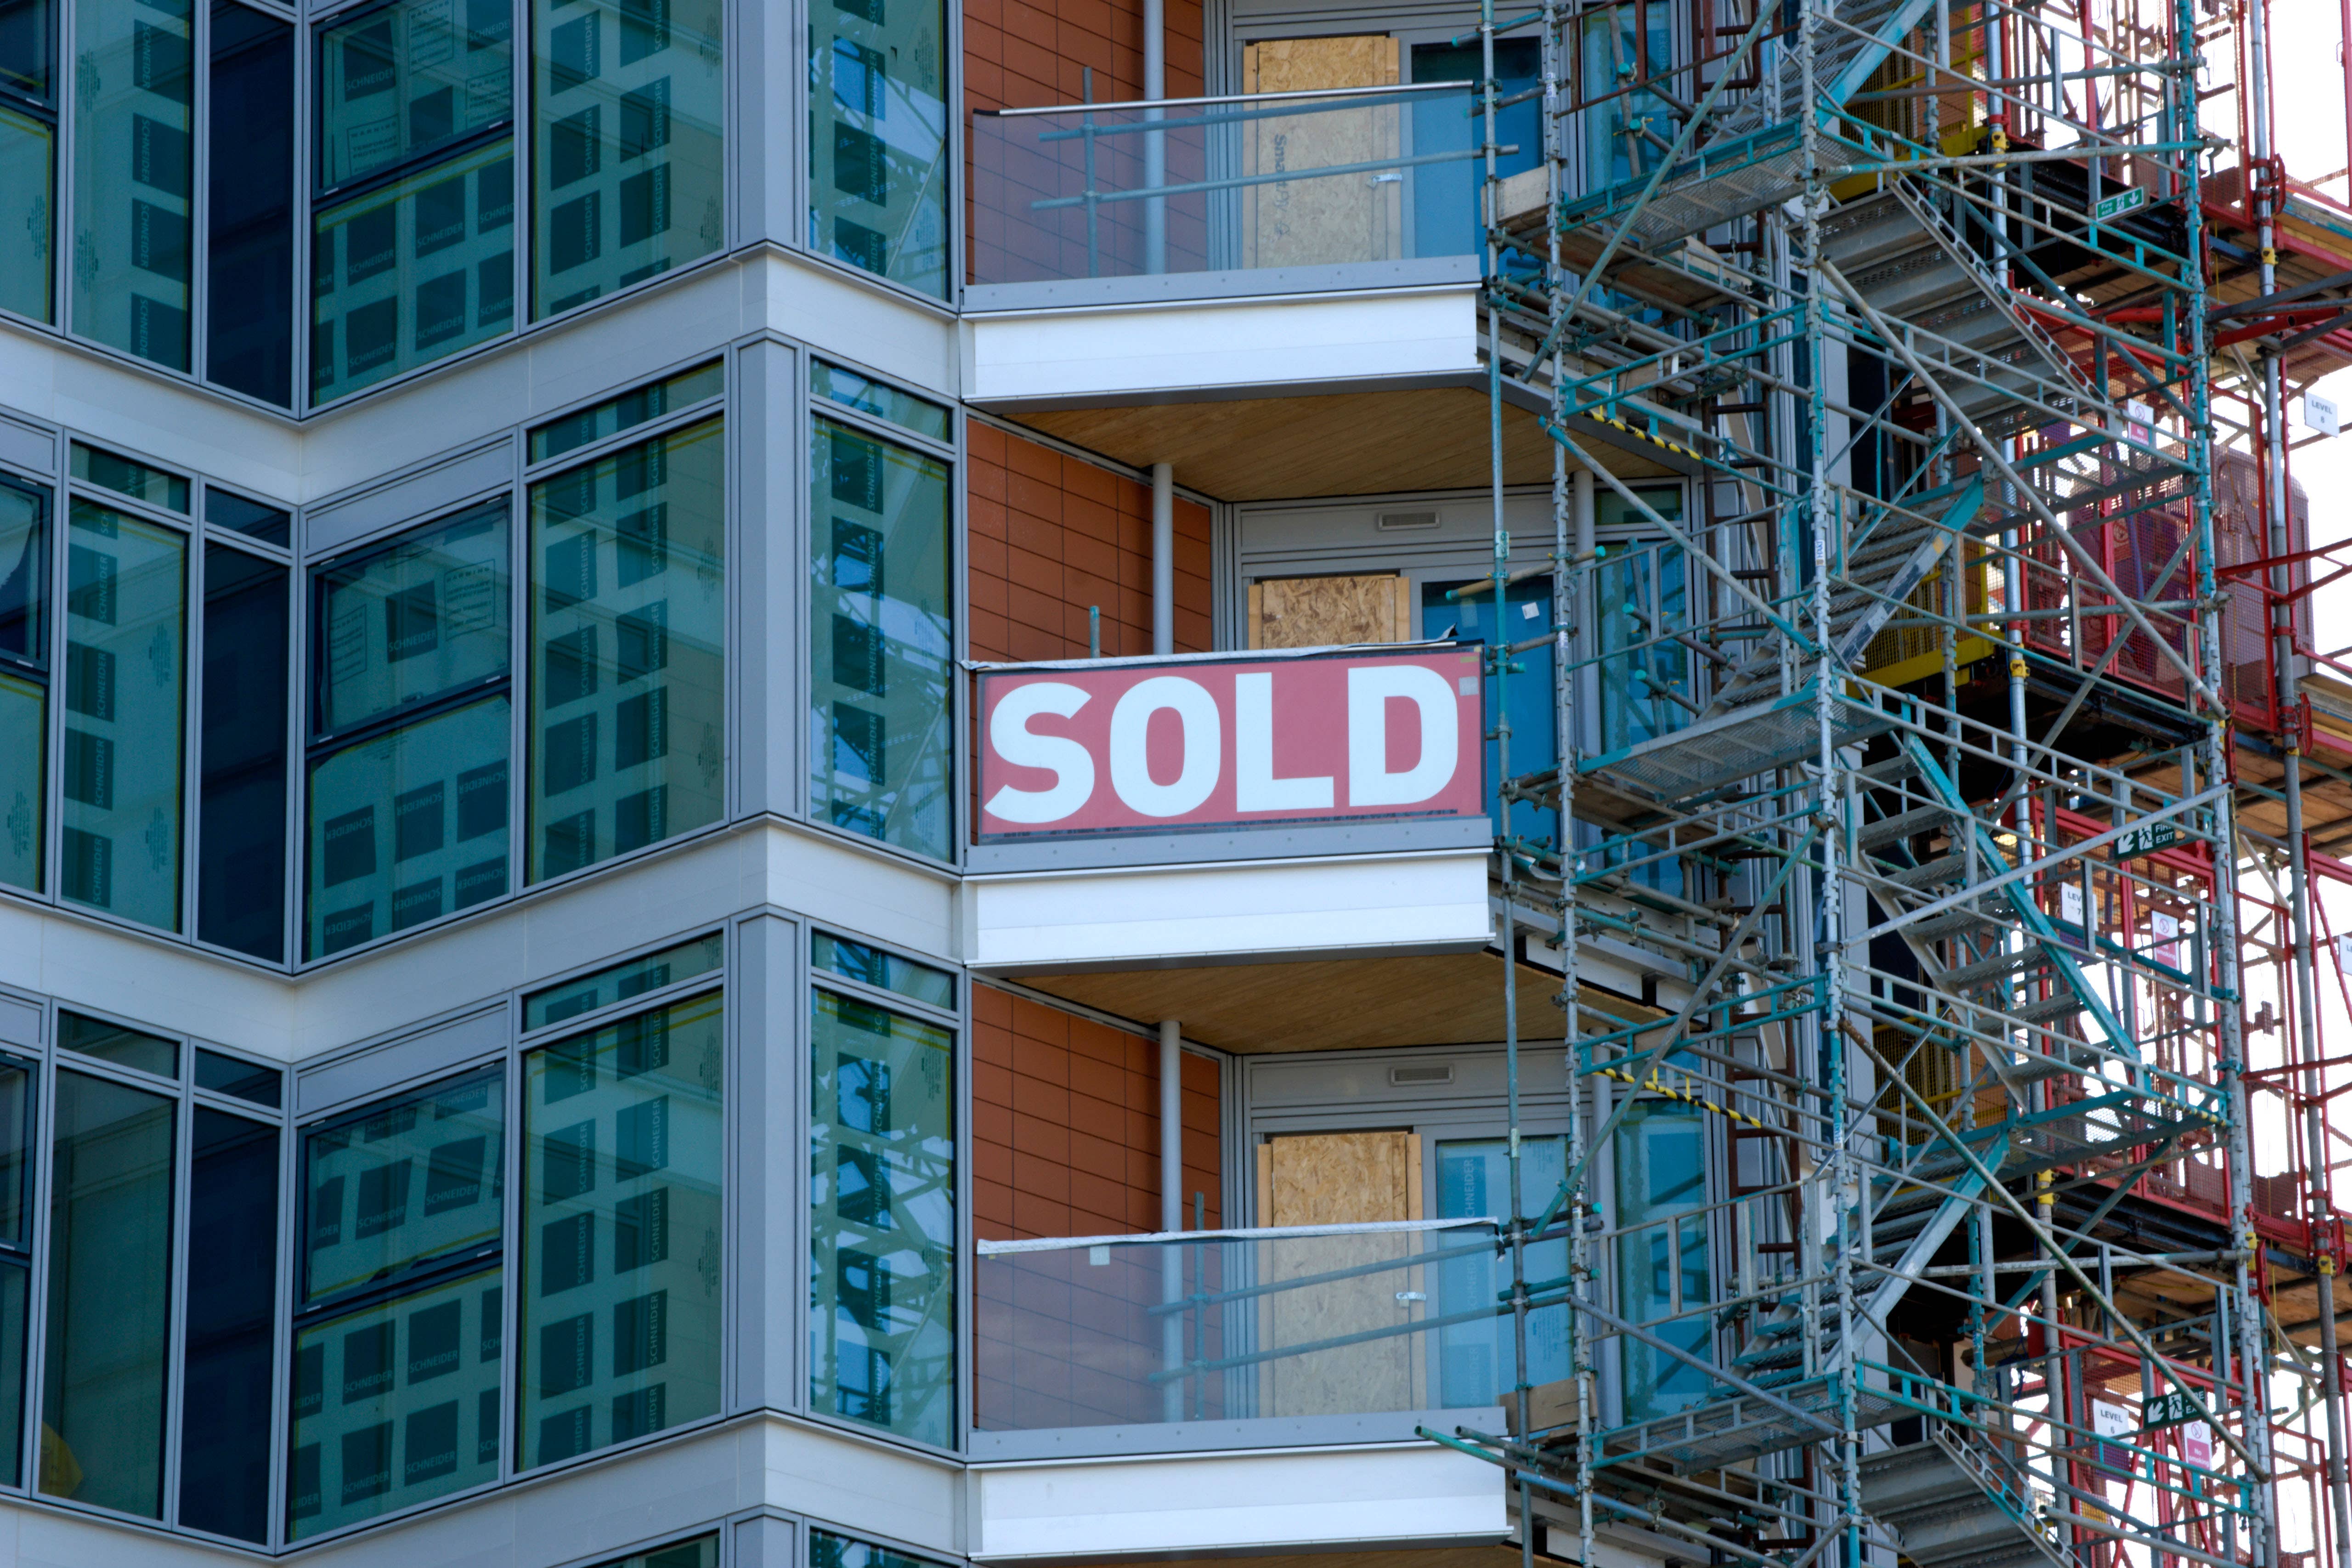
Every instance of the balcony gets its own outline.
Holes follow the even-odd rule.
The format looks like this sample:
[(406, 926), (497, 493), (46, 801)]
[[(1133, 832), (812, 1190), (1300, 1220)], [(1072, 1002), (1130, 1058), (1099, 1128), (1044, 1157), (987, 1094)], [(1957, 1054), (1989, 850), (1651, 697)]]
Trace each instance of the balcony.
[[(1186, 483), (1229, 500), (1483, 484), (1487, 432), (1476, 301), (1481, 257), (1477, 124), (1467, 83), (1435, 84), (983, 112), (973, 115), (971, 277), (963, 297), (966, 395), (973, 403), (1137, 466), (1169, 460)], [(1549, 463), (1532, 403), (1509, 419), (1513, 458), (1538, 479)]]
[(1499, 1369), (1507, 1365), (1507, 1321), (1494, 1311), (1504, 1272), (1492, 1220), (1454, 1221), (976, 1243), (973, 1458), (978, 1491), (976, 1559), (993, 1560), (1340, 1544), (1354, 1546), (1491, 1543), (1507, 1532), (1500, 1471), (1415, 1436), (1413, 1428), (1501, 1430)]

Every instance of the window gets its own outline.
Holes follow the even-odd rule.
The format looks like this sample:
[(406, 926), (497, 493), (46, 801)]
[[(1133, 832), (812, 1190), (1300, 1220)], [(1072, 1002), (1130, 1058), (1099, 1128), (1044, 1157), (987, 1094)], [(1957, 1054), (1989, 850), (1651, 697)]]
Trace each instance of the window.
[(158, 7), (130, 0), (81, 0), (73, 12), (76, 66), (73, 178), (75, 280), (72, 326), (81, 335), (175, 370), (191, 369), (194, 11), (187, 0)]
[(715, 932), (560, 984), (525, 996), (523, 1007), (523, 1028), (533, 1030), (601, 1009), (720, 969), (725, 957), (722, 934)]
[(293, 396), (294, 121), (295, 28), (243, 5), (215, 0), (211, 9), (209, 133), (213, 149), (209, 180), (206, 378), (219, 384), (280, 406), (289, 405)]
[(0, 883), (37, 892), (41, 889), (46, 823), (46, 769), (49, 647), (47, 609), (49, 588), (49, 490), (0, 477)]
[(719, 820), (724, 803), (724, 446), (721, 422), (712, 419), (636, 444), (536, 483), (531, 491), (530, 879), (562, 875)]
[(501, 1456), (503, 1074), (494, 1068), (464, 1075), (416, 1094), (386, 1100), (304, 1135), (302, 1272), (295, 1330), (289, 1506), (290, 1535), (301, 1539), (498, 1479)]
[[(185, 1389), (179, 1430), (179, 1521), (185, 1526), (257, 1543), (268, 1542), (280, 1145), (277, 1126), (200, 1104), (193, 1110), (184, 1342)], [(280, 1073), (247, 1067), (244, 1075), (248, 1084), (266, 1077), (274, 1093)], [(215, 1053), (199, 1052), (197, 1082), (205, 1083), (203, 1058)]]
[(519, 1277), (519, 1455), (522, 1468), (561, 1461), (718, 1414), (720, 1407), (723, 1013), (715, 993), (633, 1016), (538, 1048), (526, 1058), (523, 1192)]
[(923, 1560), (812, 1527), (809, 1548), (811, 1568), (935, 1568)]
[(599, 1566), (603, 1568), (719, 1568), (719, 1537), (714, 1532), (639, 1552)]
[(720, 396), (724, 387), (723, 363), (714, 361), (638, 388), (534, 427), (530, 434), (530, 460), (537, 464)]
[(838, 0), (813, 10), (810, 51), (810, 244), (814, 249), (927, 294), (945, 298), (949, 285), (946, 36), (944, 7), (935, 3)]
[(185, 516), (190, 511), (191, 483), (186, 478), (109, 451), (75, 442), (71, 447), (71, 478), (83, 484), (110, 491), (151, 507)]
[(208, 526), (243, 533), (264, 542), (284, 548), (290, 541), (290, 515), (285, 510), (243, 498), (207, 484), (205, 498), (205, 518)]
[[(1551, 768), (1558, 763), (1551, 673), (1555, 655), (1549, 643), (1515, 653), (1514, 663), (1530, 678), (1506, 682), (1512, 735), (1508, 771), (1517, 777)], [(1423, 583), (1421, 587), (1423, 626), (1431, 637), (1449, 634), (1459, 642), (1485, 647), (1496, 641), (1494, 596), (1489, 577), (1486, 591), (1449, 600), (1449, 592), (1475, 584), (1478, 579)], [(1507, 824), (1501, 796), (1503, 758), (1499, 740), (1491, 736), (1486, 742), (1484, 764), (1487, 808), (1499, 831), (1536, 842), (1548, 841), (1556, 831), (1556, 813), (1526, 801), (1513, 801)], [(1548, 631), (1552, 624), (1553, 579), (1547, 574), (1506, 584), (1500, 641), (1507, 646), (1519, 645)], [(1482, 668), (1480, 678), (1486, 687), (1488, 702), (1494, 701), (1495, 683)]]
[(289, 568), (222, 544), (207, 543), (204, 552), (204, 666), (200, 689), (197, 907), (198, 939), (274, 963), (284, 960), (289, 673)]
[(71, 501), (67, 545), (66, 662), (60, 888), (64, 899), (165, 930), (180, 929), (181, 820), (186, 632), (186, 541), (178, 531), (78, 496)]
[(396, 0), (319, 32), (316, 77), (318, 198), (314, 205), (311, 395), (322, 403), (505, 331), (513, 324), (513, 174), (511, 143), (510, 11), (506, 0)]
[(0, 1055), (0, 1485), (24, 1485), (23, 1436), (26, 1422), (27, 1331), (32, 1257), (30, 1152), (34, 1145), (35, 1063)]
[(724, 242), (722, 8), (717, 0), (533, 0), (533, 318), (559, 312), (718, 250)]
[(305, 954), (320, 957), (504, 894), (508, 886), (509, 626), (507, 510), (499, 500), (412, 532), (354, 561), (331, 563), (312, 574), (315, 693), (308, 793)]
[(173, 1099), (79, 1070), (57, 1072), (48, 1243), (47, 1308), (38, 1488), (47, 1494), (149, 1518), (162, 1518), (170, 1331), (176, 1103)]
[(160, 1078), (176, 1079), (179, 1076), (179, 1044), (175, 1039), (68, 1011), (59, 1011), (58, 1036), (60, 1049)]
[(953, 1285), (956, 1215), (952, 1029), (850, 994), (820, 988), (813, 993), (811, 1349), (813, 1408), (944, 1447), (955, 1432)]
[(0, 308), (46, 322), (53, 314), (51, 241), (57, 132), (57, 95), (53, 70), (57, 15), (51, 0), (18, 0), (0, 18), (0, 233), (11, 237), (0, 249)]
[[(1507, 1314), (1449, 1325), (1435, 1331), (1435, 1405), (1442, 1409), (1483, 1407), (1504, 1403), (1516, 1378), (1512, 1320)], [(1442, 1140), (1435, 1142), (1437, 1213), (1442, 1219), (1510, 1216), (1508, 1142), (1503, 1139)], [(1509, 1289), (1510, 1270), (1507, 1253), (1447, 1258), (1437, 1266), (1438, 1317), (1490, 1307)], [(1528, 1381), (1536, 1386), (1570, 1377), (1566, 1307), (1554, 1305), (1531, 1310), (1528, 1321)], [(1531, 1210), (1539, 1209), (1565, 1174), (1567, 1140), (1538, 1135), (1522, 1140), (1522, 1193)], [(1526, 1277), (1532, 1285), (1568, 1277), (1568, 1245), (1561, 1239), (1531, 1244), (1526, 1251)]]
[[(1667, 1100), (1645, 1100), (1633, 1106), (1615, 1136), (1618, 1310), (1626, 1319), (1703, 1361), (1712, 1360), (1711, 1316), (1705, 1310), (1712, 1299), (1706, 1185), (1706, 1128), (1699, 1110)], [(1650, 1345), (1621, 1339), (1622, 1419), (1632, 1423), (1671, 1414), (1708, 1397), (1710, 1381), (1696, 1368)]]
[(820, 819), (920, 854), (944, 858), (950, 853), (950, 678), (953, 658), (950, 468), (945, 461), (820, 415), (812, 424), (811, 809)]

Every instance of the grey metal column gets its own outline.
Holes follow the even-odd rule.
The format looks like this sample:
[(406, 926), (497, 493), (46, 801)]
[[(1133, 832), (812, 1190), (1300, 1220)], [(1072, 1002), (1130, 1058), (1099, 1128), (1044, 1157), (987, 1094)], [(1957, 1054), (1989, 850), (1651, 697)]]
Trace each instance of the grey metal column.
[[(1160, 1170), (1160, 1231), (1171, 1234), (1182, 1230), (1182, 1160), (1181, 1024), (1171, 1019), (1160, 1023), (1159, 1056)], [(1182, 1250), (1176, 1243), (1162, 1243), (1163, 1303), (1175, 1303), (1183, 1296)], [(1177, 1312), (1164, 1313), (1162, 1328), (1164, 1367), (1172, 1372), (1183, 1366), (1183, 1314)], [(1164, 1419), (1173, 1422), (1182, 1418), (1184, 1384), (1181, 1379), (1171, 1378), (1163, 1387)]]
[(1152, 465), (1151, 530), (1152, 570), (1152, 651), (1157, 657), (1173, 653), (1173, 580), (1172, 466), (1163, 462)]

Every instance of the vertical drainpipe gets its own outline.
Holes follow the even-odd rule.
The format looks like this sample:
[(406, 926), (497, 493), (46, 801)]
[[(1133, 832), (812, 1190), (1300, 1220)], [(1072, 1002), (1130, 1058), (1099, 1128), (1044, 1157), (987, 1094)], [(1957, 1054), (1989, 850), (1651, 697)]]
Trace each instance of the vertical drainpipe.
[[(1181, 1024), (1173, 1019), (1160, 1023), (1159, 1055), (1160, 1174), (1160, 1231), (1170, 1233), (1182, 1229), (1183, 1172), (1181, 1109)], [(1173, 1303), (1182, 1299), (1184, 1247), (1171, 1242), (1160, 1244), (1163, 1303)], [(1163, 1366), (1171, 1372), (1180, 1369), (1184, 1363), (1184, 1312), (1163, 1314)], [(1163, 1420), (1173, 1423), (1182, 1419), (1186, 1379), (1171, 1377), (1163, 1386)]]
[(1172, 466), (1167, 462), (1154, 463), (1151, 471), (1152, 651), (1156, 657), (1173, 653), (1173, 584)]

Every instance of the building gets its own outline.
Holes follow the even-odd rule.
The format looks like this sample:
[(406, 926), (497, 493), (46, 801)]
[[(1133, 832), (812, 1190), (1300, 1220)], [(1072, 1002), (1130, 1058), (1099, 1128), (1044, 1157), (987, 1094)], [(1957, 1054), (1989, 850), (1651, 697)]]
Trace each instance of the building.
[(2267, 15), (2122, 0), (2064, 7), (1894, 0), (1551, 4), (948, 0), (11, 0), (0, 14), (0, 1563), (949, 1568), (1349, 1555), (1376, 1568), (2253, 1565), (2298, 1568), (2349, 1552), (2340, 1354), (2339, 918), (2352, 906), (2352, 670), (2314, 643), (2310, 600), (2343, 566), (2291, 474), (2290, 398), (2352, 355), (2352, 211), (2272, 156)]

